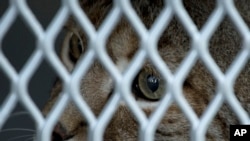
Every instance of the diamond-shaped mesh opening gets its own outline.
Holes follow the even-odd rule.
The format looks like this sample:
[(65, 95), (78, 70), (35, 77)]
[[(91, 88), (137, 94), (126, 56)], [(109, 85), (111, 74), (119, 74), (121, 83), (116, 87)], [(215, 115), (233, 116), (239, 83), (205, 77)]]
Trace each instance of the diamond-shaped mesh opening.
[[(221, 71), (225, 72), (232, 63), (236, 56), (239, 51), (240, 53), (240, 51), (242, 47), (242, 40), (238, 32), (235, 28), (235, 27), (232, 23), (228, 18), (227, 15), (215, 32), (212, 37), (210, 41), (209, 52), (210, 50), (211, 55), (218, 66), (220, 67)], [(230, 31), (230, 33), (226, 32), (229, 31)]]
[(213, 99), (215, 97), (216, 83), (214, 79), (211, 75), (211, 74), (207, 69), (202, 63), (199, 59), (197, 62), (191, 70), (183, 84), (183, 93), (185, 98), (194, 110), (198, 117), (200, 117), (203, 113), (208, 105)]
[[(114, 114), (114, 115), (106, 130), (105, 131), (103, 139), (111, 140), (115, 140), (118, 138), (124, 138), (128, 140), (136, 140), (138, 139), (139, 131), (138, 133), (139, 126), (138, 122), (134, 120), (133, 112), (132, 114), (131, 111), (129, 111), (127, 106), (125, 105), (121, 105), (123, 106), (120, 106)], [(127, 133), (121, 132), (123, 130), (128, 130), (128, 132)]]
[(120, 22), (119, 21), (116, 27), (114, 27), (114, 31), (111, 34), (106, 45), (106, 50), (109, 56), (112, 59), (113, 63), (117, 65), (118, 69), (122, 72), (124, 71), (132, 60), (139, 48), (140, 44), (139, 38), (134, 29), (125, 18), (122, 18)]
[(49, 112), (50, 112), (55, 105), (55, 103), (61, 95), (62, 89), (63, 89), (63, 85), (60, 80), (61, 79), (56, 79), (56, 80), (53, 85), (53, 87), (49, 93), (49, 95), (50, 93), (49, 98), (48, 97), (46, 103), (45, 107), (43, 104), (42, 111), (44, 116), (46, 117)]
[(101, 1), (97, 3), (96, 3), (92, 1), (79, 1), (79, 3), (81, 7), (84, 10), (82, 10), (93, 24), (96, 29), (100, 28), (98, 27), (100, 26), (112, 7), (113, 3), (112, 4), (112, 0), (107, 0), (105, 1)]
[(155, 136), (155, 139), (162, 139), (166, 138), (170, 140), (185, 140), (186, 138), (190, 138), (189, 131), (190, 133), (190, 124), (185, 116), (179, 107), (176, 103), (173, 103), (169, 108), (166, 113), (163, 117), (160, 123), (157, 127), (157, 129), (154, 136)]
[(183, 60), (190, 50), (191, 49), (190, 36), (189, 38), (184, 28), (183, 27), (175, 17), (174, 17), (169, 24), (169, 25), (162, 34), (158, 43), (158, 50), (159, 54), (161, 57), (166, 63), (166, 64), (172, 72), (172, 73), (176, 72), (177, 69)]
[(35, 102), (39, 108), (42, 108), (45, 104), (48, 99), (49, 95), (49, 94), (51, 91), (51, 89), (56, 81), (56, 74), (52, 68), (48, 64), (46, 61), (43, 61), (39, 67), (37, 69), (29, 83), (29, 88), (28, 86), (29, 93), (31, 97)]
[(89, 46), (89, 42), (87, 36), (82, 30), (79, 25), (80, 24), (77, 24), (75, 20), (72, 19), (72, 16), (65, 25), (64, 27), (57, 38), (57, 42), (56, 46), (57, 54), (60, 59), (69, 72), (72, 72), (77, 64), (78, 64), (80, 59), (85, 55), (88, 50)]
[(11, 27), (10, 29), (4, 37), (2, 45), (4, 55), (7, 57), (10, 62), (14, 67), (17, 71), (20, 71), (30, 56), (32, 52), (36, 47), (36, 41), (34, 35), (31, 31), (23, 21), (20, 17), (18, 17)]
[[(115, 88), (114, 80), (112, 80), (112, 78), (110, 75), (100, 63), (99, 61), (95, 61), (93, 65), (91, 66), (89, 70), (86, 74), (82, 80), (80, 84), (80, 91), (83, 98), (90, 107), (93, 112), (96, 116), (99, 116), (102, 110), (107, 103), (110, 98), (112, 98), (113, 92)], [(96, 101), (98, 98), (98, 103), (96, 103)]]
[(131, 1), (131, 4), (135, 11), (138, 16), (147, 29), (149, 29), (151, 27), (153, 23), (159, 15), (163, 8), (164, 2), (160, 0), (158, 1)]
[(166, 82), (160, 73), (157, 69), (149, 59), (146, 59), (143, 63), (142, 67), (139, 70), (139, 71), (133, 79), (133, 83), (131, 85), (131, 91), (133, 96), (137, 102), (138, 106), (143, 110), (148, 117), (149, 117), (157, 107), (162, 98), (166, 95), (167, 89), (165, 86), (167, 85)]
[(185, 0), (187, 1), (183, 1), (184, 6), (186, 9), (189, 15), (190, 16), (197, 27), (199, 30), (205, 24), (208, 18), (212, 12), (215, 7), (216, 1), (217, 0), (205, 1), (199, 2), (192, 0)]
[(43, 27), (45, 30), (46, 28), (55, 15), (55, 14), (59, 8), (60, 4), (60, 1), (58, 0), (51, 1), (47, 0), (39, 0), (35, 1), (31, 0), (27, 0), (27, 4), (32, 11), (34, 15), (35, 15), (37, 19)]

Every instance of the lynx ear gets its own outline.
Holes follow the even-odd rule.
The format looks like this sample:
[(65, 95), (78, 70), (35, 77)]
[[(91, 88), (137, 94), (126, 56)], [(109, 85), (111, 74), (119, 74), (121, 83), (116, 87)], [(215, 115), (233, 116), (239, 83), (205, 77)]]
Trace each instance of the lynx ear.
[(79, 35), (73, 32), (71, 32), (67, 34), (64, 40), (61, 50), (61, 58), (66, 67), (71, 71), (78, 60), (83, 52), (83, 50), (84, 50), (82, 41)]

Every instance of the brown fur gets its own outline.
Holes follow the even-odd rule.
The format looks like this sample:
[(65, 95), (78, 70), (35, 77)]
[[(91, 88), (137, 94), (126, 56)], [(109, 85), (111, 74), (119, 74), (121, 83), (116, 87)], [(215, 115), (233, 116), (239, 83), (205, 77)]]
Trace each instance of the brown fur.
[[(183, 89), (185, 97), (198, 116), (200, 117), (215, 94), (216, 82), (213, 77), (202, 62), (198, 61), (188, 76), (184, 84)], [(95, 61), (87, 74), (82, 80), (81, 91), (85, 100), (89, 105), (95, 114), (98, 115), (107, 101), (114, 87), (109, 75), (99, 61)], [(163, 59), (174, 73), (181, 62), (185, 57), (190, 48), (190, 40), (181, 23), (174, 17), (159, 41), (158, 45), (159, 53)], [(210, 42), (210, 52), (216, 62), (223, 72), (225, 72), (241, 48), (241, 39), (229, 18), (225, 18), (213, 36)], [(107, 46), (107, 50), (114, 63), (118, 65), (122, 61), (130, 61), (138, 49), (139, 41), (137, 36), (133, 29), (124, 17), (123, 17), (113, 32), (109, 39)], [(159, 125), (155, 135), (155, 140), (190, 140), (189, 132), (190, 130), (190, 124), (178, 106), (174, 102)], [(138, 140), (138, 125), (131, 112), (124, 106), (120, 106), (109, 125), (104, 136), (104, 140), (110, 141), (123, 140)], [(210, 125), (207, 134), (207, 140), (229, 140), (229, 125), (238, 123), (237, 118), (228, 105), (224, 104)], [(73, 103), (69, 103), (59, 122), (69, 135), (73, 135), (72, 141), (79, 141), (87, 138), (87, 126), (84, 120)], [(196, 25), (200, 29), (207, 19), (215, 7), (215, 2), (210, 0), (184, 0), (184, 5)], [(147, 28), (149, 29), (163, 7), (163, 2), (159, 0), (136, 0), (132, 0), (133, 5), (139, 16)], [(100, 25), (112, 6), (110, 0), (101, 0), (97, 2), (91, 1), (83, 1), (81, 6), (97, 29)], [(242, 105), (248, 113), (250, 109), (249, 104), (250, 99), (249, 94), (250, 88), (249, 63), (238, 79), (234, 89), (237, 96)], [(244, 0), (237, 0), (236, 5), (245, 21), (250, 26), (250, 17), (248, 12), (250, 9), (250, 1)], [(61, 84), (57, 83), (52, 91), (52, 96), (48, 103), (45, 107), (44, 112), (46, 114), (54, 103), (61, 89)], [(67, 25), (70, 29), (74, 29), (81, 35), (85, 48), (87, 41), (82, 31), (72, 19)], [(142, 109), (149, 115), (154, 107), (146, 109)], [(147, 60), (144, 66), (155, 68)], [(146, 101), (141, 98), (136, 100), (144, 101), (149, 105), (155, 101)], [(127, 66), (124, 66), (120, 69), (123, 69)]]

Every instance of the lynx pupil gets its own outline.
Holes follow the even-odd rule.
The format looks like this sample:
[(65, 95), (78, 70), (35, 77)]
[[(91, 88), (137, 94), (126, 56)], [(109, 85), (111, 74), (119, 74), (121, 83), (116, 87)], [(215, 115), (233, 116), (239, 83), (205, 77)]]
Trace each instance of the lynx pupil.
[(154, 92), (158, 89), (159, 85), (159, 80), (156, 76), (152, 75), (148, 75), (147, 80), (147, 85), (149, 89), (153, 92)]

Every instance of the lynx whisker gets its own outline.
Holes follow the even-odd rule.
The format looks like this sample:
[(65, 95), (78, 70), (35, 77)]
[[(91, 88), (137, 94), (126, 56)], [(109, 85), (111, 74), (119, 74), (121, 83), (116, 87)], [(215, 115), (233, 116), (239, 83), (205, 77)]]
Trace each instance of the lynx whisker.
[(7, 141), (12, 141), (25, 138), (27, 139), (25, 140), (30, 139), (32, 138), (33, 140), (34, 135), (32, 134), (28, 135), (25, 135), (14, 137), (8, 139)]

